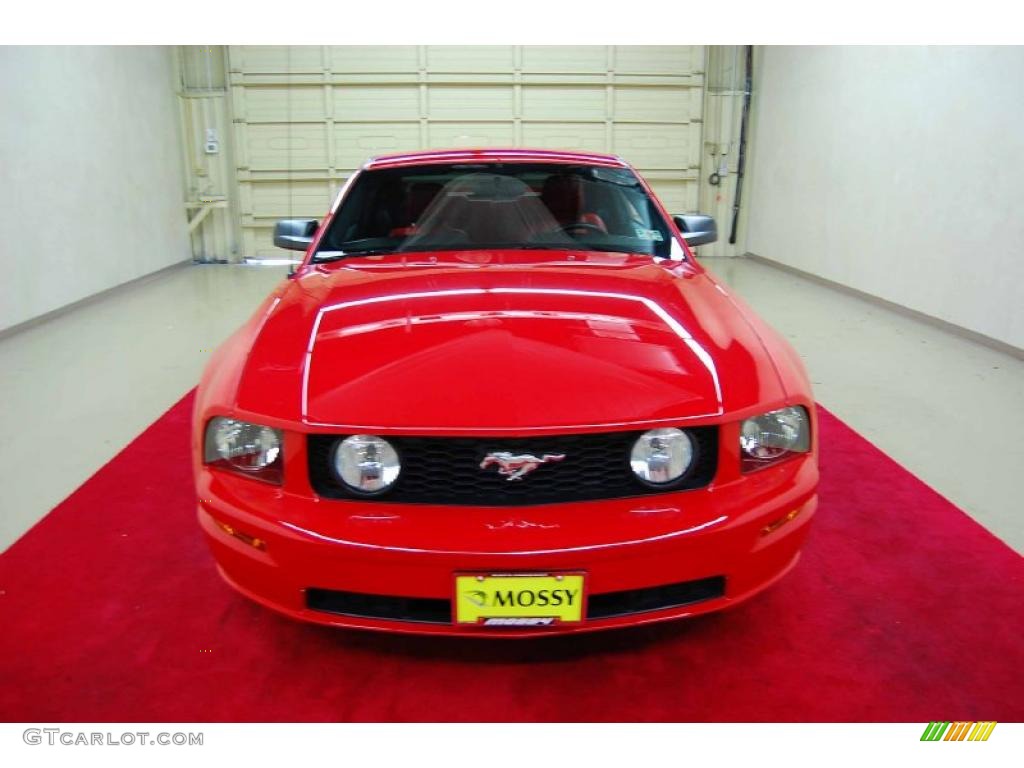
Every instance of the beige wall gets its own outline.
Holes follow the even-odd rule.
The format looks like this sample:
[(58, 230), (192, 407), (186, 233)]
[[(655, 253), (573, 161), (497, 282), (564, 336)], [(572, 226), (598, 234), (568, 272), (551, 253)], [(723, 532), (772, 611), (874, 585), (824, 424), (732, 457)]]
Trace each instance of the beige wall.
[(0, 47), (0, 329), (6, 328), (190, 257), (185, 221), (172, 58), (167, 48), (96, 47)]
[(770, 47), (757, 49), (750, 176), (745, 196), (748, 251), (877, 296), (1018, 347), (1024, 347), (1024, 144), (1024, 48), (973, 48)]

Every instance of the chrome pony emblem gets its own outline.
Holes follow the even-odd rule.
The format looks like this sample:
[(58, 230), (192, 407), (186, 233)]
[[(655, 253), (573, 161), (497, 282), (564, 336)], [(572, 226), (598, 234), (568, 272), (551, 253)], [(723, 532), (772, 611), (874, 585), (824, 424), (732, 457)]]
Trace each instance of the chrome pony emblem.
[(543, 454), (542, 458), (529, 454), (514, 454), (510, 452), (493, 452), (487, 454), (480, 465), (480, 469), (486, 469), (492, 465), (497, 465), (499, 475), (505, 476), (508, 481), (520, 481), (526, 475), (536, 469), (542, 464), (561, 461), (565, 458), (565, 454)]

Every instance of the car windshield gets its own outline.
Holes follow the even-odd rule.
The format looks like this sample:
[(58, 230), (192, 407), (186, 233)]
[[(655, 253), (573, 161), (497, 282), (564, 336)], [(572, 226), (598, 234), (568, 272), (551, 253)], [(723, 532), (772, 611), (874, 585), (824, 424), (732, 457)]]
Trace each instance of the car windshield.
[(681, 254), (662, 215), (635, 175), (629, 169), (600, 166), (529, 163), (482, 163), (478, 164), (427, 165), (365, 171), (358, 176), (318, 248), (314, 261), (324, 261), (353, 256), (437, 250), (522, 249), (549, 249), (638, 253), (662, 257)]

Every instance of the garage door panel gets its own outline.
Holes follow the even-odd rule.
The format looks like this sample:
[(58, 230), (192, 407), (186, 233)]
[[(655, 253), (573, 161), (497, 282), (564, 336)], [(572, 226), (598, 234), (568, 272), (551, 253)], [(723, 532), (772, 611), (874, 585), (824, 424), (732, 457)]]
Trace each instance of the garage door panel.
[(330, 193), (329, 183), (322, 181), (266, 181), (251, 183), (249, 196), (251, 208), (247, 213), (256, 218), (275, 218), (287, 217), (318, 218), (322, 216), (327, 206)]
[(502, 73), (511, 72), (515, 66), (515, 46), (426, 46), (426, 67), (428, 71), (443, 73)]
[(689, 125), (618, 124), (613, 127), (612, 151), (628, 160), (639, 168), (650, 169), (686, 169), (690, 167), (691, 159), (695, 154)]
[(282, 255), (270, 243), (267, 222), (290, 215), (321, 216), (342, 179), (374, 155), (423, 149), (468, 146), (521, 146), (615, 153), (637, 166), (675, 211), (696, 210), (701, 142), (704, 51), (700, 46), (339, 46), (322, 47), (250, 46), (229, 49), (239, 204), (246, 254)]
[(323, 68), (322, 49), (318, 46), (232, 46), (230, 58), (232, 69), (253, 74), (266, 74), (302, 72), (320, 72)]
[(245, 229), (243, 233), (243, 247), (246, 255), (253, 258), (272, 259), (291, 258), (300, 259), (302, 254), (295, 251), (284, 251), (273, 244), (273, 229), (272, 224), (267, 226), (252, 226)]
[(522, 142), (524, 146), (536, 148), (575, 150), (599, 152), (606, 151), (606, 130), (603, 124), (582, 123), (578, 124), (522, 123)]
[(249, 123), (270, 122), (286, 123), (291, 122), (322, 122), (326, 116), (326, 110), (324, 88), (316, 86), (278, 86), (274, 87), (254, 87), (239, 89), (241, 92), (236, 100), (236, 119), (243, 119)]
[(398, 72), (415, 73), (419, 68), (419, 54), (417, 46), (331, 46), (329, 49), (330, 67), (333, 72), (346, 73), (394, 73)]
[(532, 73), (605, 73), (608, 68), (608, 50), (606, 46), (523, 46), (522, 55), (522, 71)]
[(359, 167), (372, 155), (415, 150), (420, 148), (420, 128), (418, 123), (363, 123), (361, 124), (334, 124), (335, 156), (337, 167), (351, 169)]
[(546, 86), (532, 85), (522, 87), (522, 111), (521, 116), (523, 120), (549, 120), (572, 121), (589, 120), (602, 121), (606, 118), (608, 109), (606, 88), (602, 86), (595, 87), (577, 86)]
[(431, 123), (428, 127), (428, 138), (427, 147), (432, 148), (510, 146), (514, 144), (514, 126), (510, 123)]
[(513, 86), (448, 86), (432, 86), (428, 92), (428, 118), (434, 120), (511, 120), (514, 114), (515, 96)]
[(699, 46), (616, 46), (614, 53), (614, 68), (617, 73), (628, 74), (653, 74), (684, 75), (703, 70), (703, 48)]
[(324, 168), (328, 166), (326, 126), (322, 124), (282, 123), (278, 124), (255, 124), (247, 126), (245, 145), (247, 149), (249, 168), (253, 170), (280, 170), (297, 169), (306, 170)]
[(334, 120), (362, 122), (374, 122), (386, 120), (418, 120), (420, 111), (419, 86), (408, 85), (357, 86), (335, 86), (333, 92)]
[(699, 187), (695, 180), (691, 181), (681, 180), (649, 180), (652, 188), (670, 214), (686, 213), (697, 210)]
[(625, 120), (659, 122), (673, 122), (699, 120), (702, 114), (702, 90), (697, 88), (657, 86), (653, 87), (615, 87), (614, 92), (615, 116), (617, 120)]

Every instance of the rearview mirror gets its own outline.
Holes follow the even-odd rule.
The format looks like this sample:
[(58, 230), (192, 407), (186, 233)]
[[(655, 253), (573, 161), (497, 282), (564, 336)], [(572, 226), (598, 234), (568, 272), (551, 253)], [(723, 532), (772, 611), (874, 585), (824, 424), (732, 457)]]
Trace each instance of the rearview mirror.
[(285, 219), (276, 222), (274, 228), (274, 245), (284, 249), (304, 251), (309, 247), (319, 225), (316, 220), (296, 219)]
[(674, 221), (689, 246), (696, 246), (716, 242), (718, 237), (716, 222), (712, 216), (701, 214), (684, 214), (672, 216)]

